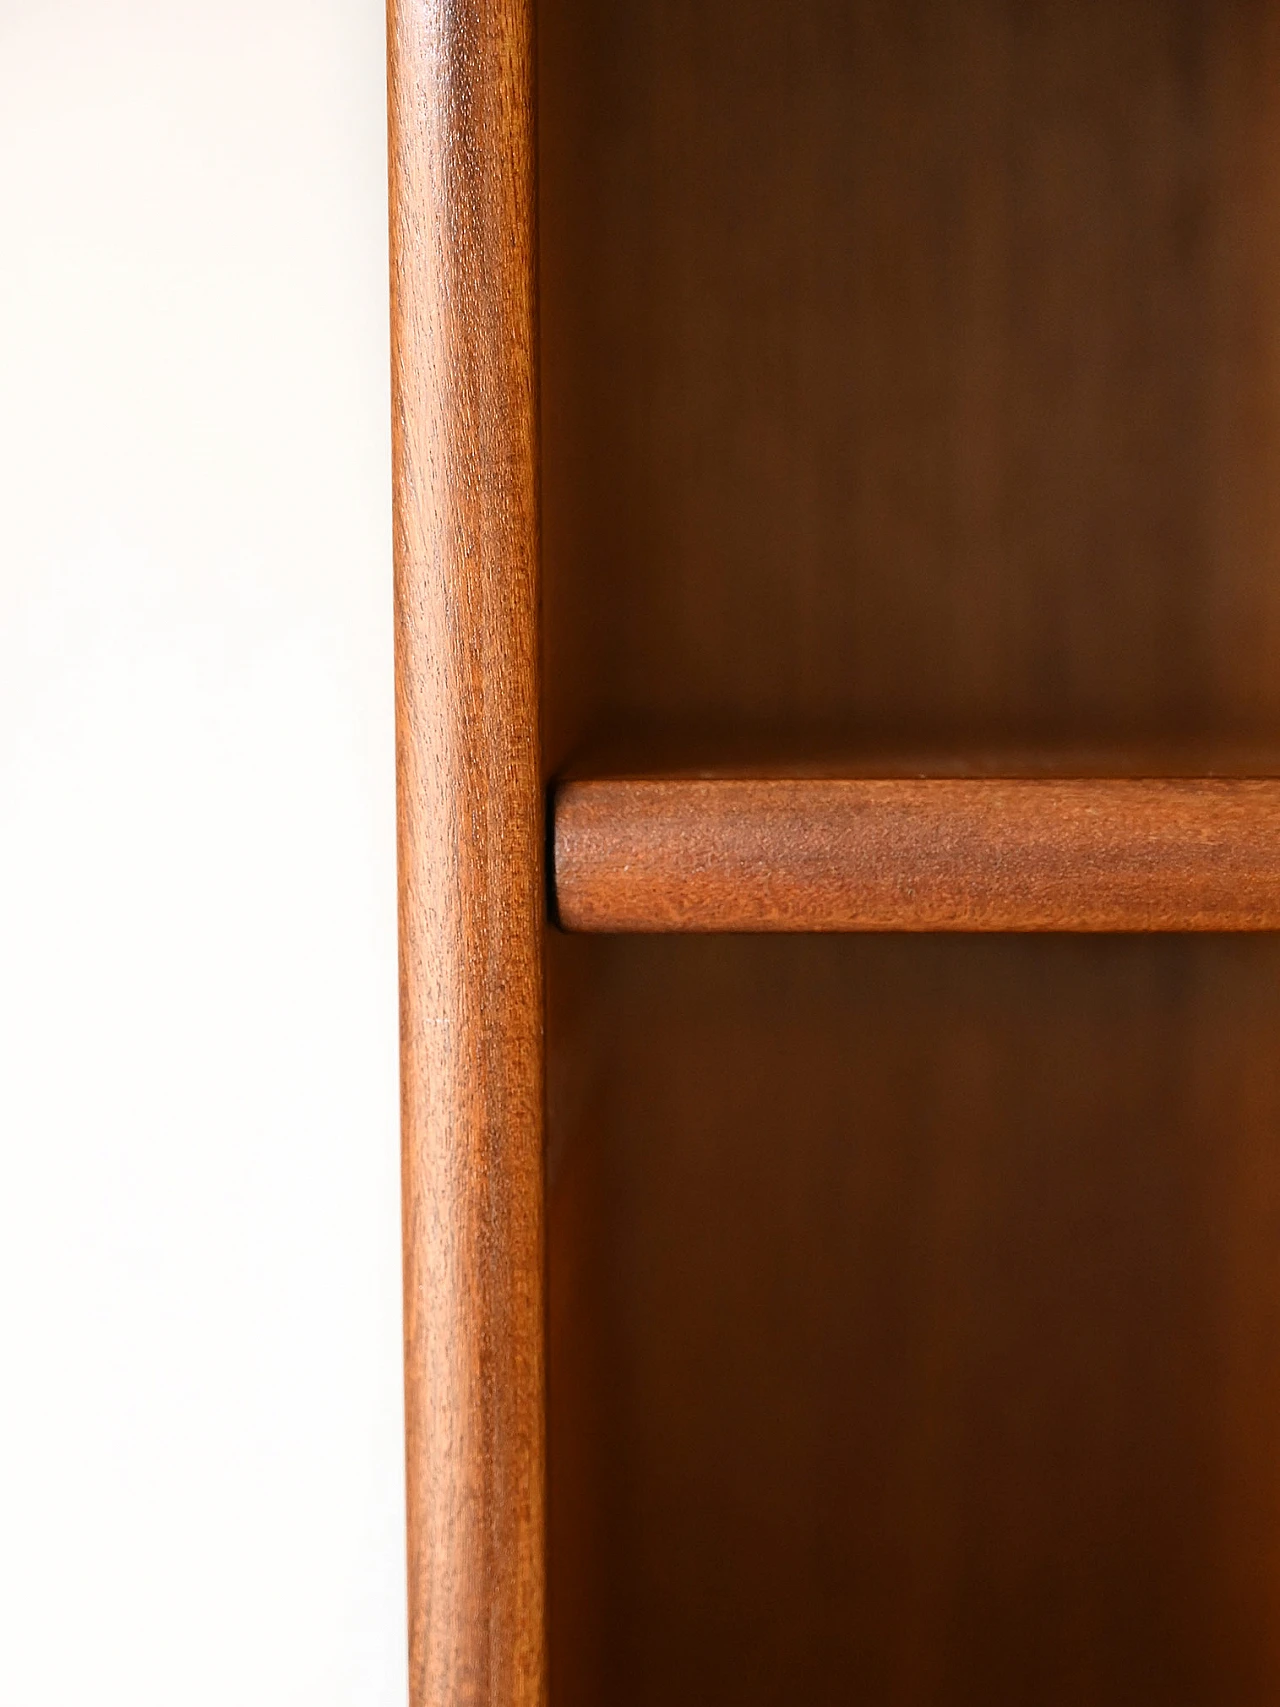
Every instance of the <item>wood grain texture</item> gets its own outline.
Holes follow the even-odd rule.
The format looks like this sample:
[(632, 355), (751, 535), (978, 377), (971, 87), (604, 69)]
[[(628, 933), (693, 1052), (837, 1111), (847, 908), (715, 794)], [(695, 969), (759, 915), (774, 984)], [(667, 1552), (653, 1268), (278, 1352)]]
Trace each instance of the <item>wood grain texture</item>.
[[(604, 1650), (593, 1677), (559, 1699), (621, 1707), (1265, 1707), (1275, 1696), (1280, 1625), (1280, 941), (1270, 936), (565, 936), (562, 946), (591, 966), (599, 1020), (589, 1068), (597, 1122), (567, 1156), (552, 1211), (583, 1236), (562, 1253), (555, 1345), (578, 1379), (596, 1367), (599, 1385), (553, 1411), (561, 1477), (599, 1493), (589, 1594), (566, 1598), (557, 1648), (577, 1663), (576, 1619)], [(582, 1315), (576, 1349), (558, 1344)]]
[(577, 781), (561, 786), (554, 807), (554, 885), (558, 919), (570, 931), (769, 931), (932, 930), (995, 931), (1270, 930), (1280, 928), (1280, 781), (1199, 779), (728, 779)]
[(873, 737), (1002, 734), (1025, 740), (1184, 734), (1238, 721), (1273, 732), (1280, 717), (1280, 578), (1269, 569), (1280, 524), (1280, 348), (1271, 332), (1280, 247), (1279, 11), (1264, 0), (930, 0), (802, 0), (784, 9), (756, 0), (543, 0), (539, 13), (548, 685), (552, 734), (569, 749), (601, 718), (707, 720), (772, 738), (790, 726), (835, 725)]
[(527, 0), (389, 0), (389, 53), (407, 1447), (411, 1692), (414, 1707), (529, 1707), (545, 1699), (542, 1044), (542, 859), (537, 680), (537, 513), (531, 16)]
[[(564, 935), (554, 945), (551, 1229), (552, 1661), (556, 1707), (837, 1707), (1270, 1707), (1280, 1696), (1280, 939), (1256, 936)], [(640, 731), (651, 771), (655, 729), (705, 728), (712, 766), (732, 739), (745, 761), (896, 745), (961, 755), (1003, 740), (1061, 750), (1204, 739), (1208, 775), (1220, 738), (1280, 734), (1280, 5), (1255, 0), (540, 0), (538, 15), (546, 729), (556, 772), (624, 726)]]

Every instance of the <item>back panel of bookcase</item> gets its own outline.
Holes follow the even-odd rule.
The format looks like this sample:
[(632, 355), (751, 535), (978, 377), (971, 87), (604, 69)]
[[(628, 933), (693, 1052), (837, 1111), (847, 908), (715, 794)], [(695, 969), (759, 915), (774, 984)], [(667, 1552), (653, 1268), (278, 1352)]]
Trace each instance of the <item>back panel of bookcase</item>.
[[(556, 1707), (580, 1703), (1254, 1703), (1280, 1688), (1280, 962), (1271, 938), (588, 940), (550, 942), (552, 1670)], [(1137, 740), (1280, 732), (1280, 6), (1256, 0), (837, 0), (541, 0), (539, 70), (546, 749), (549, 771), (612, 730), (706, 739)]]

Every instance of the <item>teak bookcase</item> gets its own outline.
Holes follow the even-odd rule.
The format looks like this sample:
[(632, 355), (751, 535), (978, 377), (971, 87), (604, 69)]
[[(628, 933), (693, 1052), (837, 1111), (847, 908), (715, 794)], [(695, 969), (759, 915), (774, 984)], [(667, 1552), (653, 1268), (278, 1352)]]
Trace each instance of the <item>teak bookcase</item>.
[(414, 1705), (864, 1703), (887, 1707), (1272, 1704), (1280, 1697), (1280, 344), (1280, 0), (541, 0), (536, 35), (529, 0), (390, 0), (390, 60), (411, 1675)]

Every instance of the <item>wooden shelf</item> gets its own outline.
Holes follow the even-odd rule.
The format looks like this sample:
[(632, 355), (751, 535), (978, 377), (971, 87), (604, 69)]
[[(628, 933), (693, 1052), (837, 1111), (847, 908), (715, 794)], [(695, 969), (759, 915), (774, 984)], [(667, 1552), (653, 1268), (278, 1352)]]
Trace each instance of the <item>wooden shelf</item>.
[(621, 932), (1056, 931), (1260, 931), (1280, 928), (1280, 778), (1272, 776), (872, 775), (828, 776), (681, 775), (578, 778), (561, 783), (554, 796), (554, 904), (559, 923), (570, 931)]

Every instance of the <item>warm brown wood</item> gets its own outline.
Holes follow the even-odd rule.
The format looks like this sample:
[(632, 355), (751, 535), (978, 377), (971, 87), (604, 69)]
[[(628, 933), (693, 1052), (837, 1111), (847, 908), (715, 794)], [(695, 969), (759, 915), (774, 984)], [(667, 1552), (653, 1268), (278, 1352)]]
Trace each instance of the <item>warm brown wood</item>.
[(414, 1707), (531, 1707), (545, 1699), (541, 845), (537, 691), (537, 534), (531, 20), (528, 0), (389, 0), (389, 42), (406, 1371), (411, 1693)]
[(995, 931), (1272, 930), (1280, 928), (1280, 781), (1199, 779), (634, 779), (567, 782), (557, 793), (554, 810), (554, 898), (561, 925), (578, 931)]
[(1271, 738), (1242, 738), (1221, 732), (1193, 737), (1061, 741), (965, 740), (955, 743), (858, 739), (826, 732), (799, 738), (793, 733), (763, 730), (729, 731), (683, 726), (613, 727), (578, 747), (559, 769), (559, 781), (720, 779), (795, 780), (981, 778), (1004, 779), (1280, 779), (1280, 742)]
[(975, 732), (1025, 740), (1197, 733), (1239, 721), (1273, 733), (1280, 715), (1280, 578), (1269, 568), (1280, 521), (1280, 354), (1270, 333), (1280, 257), (1279, 103), (1280, 13), (1266, 0), (910, 0), (802, 0), (784, 9), (761, 0), (544, 1), (539, 14), (548, 684), (555, 742), (567, 752), (603, 719), (708, 719), (770, 739), (793, 725), (954, 741)]
[[(561, 936), (551, 966), (552, 1664), (555, 1707), (844, 1707), (1132, 1707), (1271, 1707), (1280, 1685), (1280, 939), (1259, 936)], [(658, 727), (705, 729), (708, 762), (914, 744), (945, 755), (1008, 742), (1067, 748), (1196, 740), (1205, 772), (1222, 737), (1280, 735), (1280, 5), (1243, 0), (538, 0), (546, 727), (555, 774), (602, 748), (614, 723), (634, 730), (648, 775)]]
[[(1274, 1234), (1280, 1207), (1280, 942), (1269, 936), (847, 936), (563, 937), (592, 982), (595, 1011), (571, 1072), (591, 1100), (555, 1186), (554, 1353), (576, 1382), (567, 1396), (553, 1366), (553, 1449), (564, 1525), (576, 1491), (591, 1519), (551, 1561), (561, 1580), (560, 1700), (626, 1707), (875, 1703), (879, 1707), (1024, 1707), (1024, 1703), (1260, 1707), (1273, 1700), (1280, 1607), (1280, 1247)], [(595, 1650), (595, 1676), (564, 1678)]]

